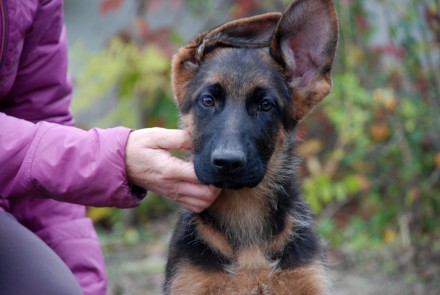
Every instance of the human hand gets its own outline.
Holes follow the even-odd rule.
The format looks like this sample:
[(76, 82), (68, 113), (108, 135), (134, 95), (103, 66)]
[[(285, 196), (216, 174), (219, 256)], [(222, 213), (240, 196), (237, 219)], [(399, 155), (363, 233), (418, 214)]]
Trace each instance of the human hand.
[(196, 212), (200, 212), (209, 207), (219, 194), (220, 190), (212, 186), (200, 184), (196, 176), (193, 164), (174, 157), (170, 154), (169, 150), (176, 149), (191, 149), (192, 143), (190, 136), (186, 131), (158, 128), (148, 128), (132, 131), (129, 136), (126, 148), (126, 165), (128, 181), (133, 184), (147, 189), (176, 202), (182, 206)]

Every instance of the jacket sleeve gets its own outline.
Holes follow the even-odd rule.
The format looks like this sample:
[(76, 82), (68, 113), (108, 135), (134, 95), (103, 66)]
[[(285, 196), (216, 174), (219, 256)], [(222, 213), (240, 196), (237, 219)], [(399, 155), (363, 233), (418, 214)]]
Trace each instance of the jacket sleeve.
[(86, 131), (73, 127), (46, 122), (40, 122), (36, 124), (0, 113), (0, 197), (5, 198), (50, 198), (61, 201), (93, 206), (112, 206), (121, 208), (137, 206), (143, 194), (139, 195), (132, 193), (126, 180), (125, 153), (126, 143), (130, 129), (122, 127), (106, 129), (93, 129)]

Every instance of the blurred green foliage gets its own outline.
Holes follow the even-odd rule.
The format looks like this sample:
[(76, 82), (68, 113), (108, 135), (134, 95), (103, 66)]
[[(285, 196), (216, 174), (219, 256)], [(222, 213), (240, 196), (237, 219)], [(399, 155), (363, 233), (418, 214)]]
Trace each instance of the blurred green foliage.
[[(336, 2), (340, 24), (340, 42), (333, 74), (334, 87), (330, 96), (303, 122), (298, 131), (301, 140), (298, 151), (303, 161), (301, 166), (304, 194), (318, 218), (317, 228), (333, 245), (349, 252), (357, 252), (373, 246), (391, 245), (404, 250), (423, 246), (439, 252), (440, 187), (440, 3), (434, 0), (406, 0), (404, 5), (398, 0), (381, 1), (341, 0)], [(142, 43), (136, 38), (114, 38), (100, 53), (90, 54), (77, 47), (72, 55), (85, 65), (76, 81), (76, 92), (72, 110), (78, 114), (109, 103), (112, 107), (91, 122), (91, 126), (112, 126), (119, 124), (134, 128), (153, 126), (177, 127), (178, 117), (170, 89), (169, 56), (155, 46), (155, 38), (148, 36)], [(280, 9), (286, 1), (261, 1), (242, 0), (233, 2), (228, 12), (231, 18)], [(160, 198), (147, 199), (136, 217), (143, 222), (150, 216), (172, 211), (174, 207)], [(217, 14), (213, 1), (203, 1), (203, 10), (199, 5), (202, 1), (194, 0), (186, 3), (177, 1), (180, 5), (186, 5), (196, 18), (200, 13)], [(168, 31), (171, 46), (177, 46), (173, 42), (178, 39), (172, 29)], [(96, 212), (98, 221), (118, 212), (110, 211), (101, 215)], [(380, 42), (375, 41), (380, 36)]]
[[(313, 140), (319, 141), (321, 149), (305, 155), (304, 160), (308, 168), (305, 174), (304, 185), (305, 195), (320, 220), (318, 228), (334, 246), (359, 251), (375, 246), (389, 244), (411, 251), (415, 248), (433, 249), (435, 243), (440, 237), (439, 221), (440, 211), (440, 115), (440, 79), (440, 3), (433, 1), (408, 1), (403, 7), (399, 1), (377, 1), (376, 12), (385, 16), (382, 23), (367, 9), (363, 1), (337, 1), (340, 24), (340, 40), (333, 91), (309, 120), (317, 119), (321, 124), (319, 129), (305, 138), (304, 145)], [(372, 45), (372, 38), (379, 32), (385, 32), (387, 37), (381, 45)], [(304, 123), (313, 129), (313, 124), (308, 122)]]
[(116, 37), (109, 42), (108, 46), (98, 53), (87, 52), (84, 48), (78, 45), (72, 51), (72, 59), (81, 61), (83, 65), (75, 82), (75, 98), (72, 104), (72, 112), (77, 113), (83, 113), (92, 108), (108, 104), (113, 106), (105, 113), (90, 122), (90, 126), (108, 126), (121, 125), (132, 128), (140, 128), (148, 125), (152, 126), (175, 127), (178, 119), (177, 111), (174, 104), (170, 87), (170, 61), (155, 45), (140, 47), (131, 42), (125, 42)]
[[(72, 51), (71, 59), (83, 62), (83, 66), (75, 82), (75, 98), (72, 104), (72, 111), (76, 114), (83, 114), (91, 110), (104, 108), (108, 110), (88, 122), (89, 126), (108, 127), (119, 125), (131, 128), (155, 127), (176, 128), (178, 123), (178, 115), (170, 88), (170, 61), (156, 46), (152, 45), (141, 47), (132, 42), (123, 42), (120, 38), (116, 37), (109, 42), (108, 46), (98, 53), (90, 53), (78, 44)], [(150, 194), (145, 200), (142, 205), (130, 212), (129, 223), (142, 223), (147, 221), (151, 218), (156, 218), (168, 214), (175, 209), (175, 205), (156, 195)], [(124, 218), (119, 210), (112, 208), (89, 208), (89, 215), (94, 221), (111, 228), (122, 222)], [(112, 107), (105, 107), (108, 103)]]

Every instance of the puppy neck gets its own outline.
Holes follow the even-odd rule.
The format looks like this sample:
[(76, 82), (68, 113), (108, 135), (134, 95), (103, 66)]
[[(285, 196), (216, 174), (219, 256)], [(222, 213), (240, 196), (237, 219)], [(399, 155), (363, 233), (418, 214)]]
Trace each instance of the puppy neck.
[(296, 186), (295, 173), (295, 161), (292, 154), (293, 146), (290, 140), (281, 144), (276, 148), (281, 151), (276, 151), (270, 160), (265, 176), (261, 182), (254, 188), (246, 188), (238, 190), (224, 190), (211, 207), (204, 212), (205, 218), (210, 219), (211, 223), (226, 236), (234, 248), (239, 248), (253, 245), (266, 244), (276, 235), (283, 231), (286, 225), (286, 219), (295, 214), (294, 210), (295, 202), (298, 198), (298, 192), (294, 189)]

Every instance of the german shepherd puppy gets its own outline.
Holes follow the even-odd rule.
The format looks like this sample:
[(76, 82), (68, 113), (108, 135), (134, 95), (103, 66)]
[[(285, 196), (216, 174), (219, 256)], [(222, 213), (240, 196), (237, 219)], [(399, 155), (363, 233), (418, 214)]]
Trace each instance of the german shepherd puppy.
[(180, 110), (183, 127), (191, 133), (193, 141), (193, 160), (197, 176), (202, 183), (212, 184), (224, 190), (211, 207), (199, 214), (183, 210), (171, 241), (164, 288), (164, 294), (192, 295), (213, 294), (270, 294), (315, 295), (328, 294), (322, 253), (319, 240), (312, 228), (309, 209), (302, 198), (295, 168), (295, 128), (310, 110), (330, 92), (332, 84), (330, 73), (337, 44), (338, 26), (333, 0), (294, 0), (283, 13), (270, 13), (229, 22), (199, 36), (178, 51), (173, 60), (173, 90)]

